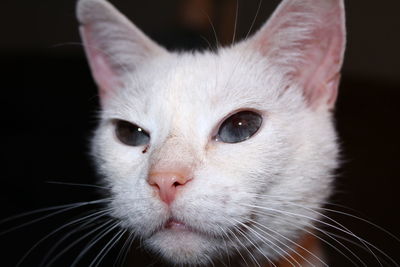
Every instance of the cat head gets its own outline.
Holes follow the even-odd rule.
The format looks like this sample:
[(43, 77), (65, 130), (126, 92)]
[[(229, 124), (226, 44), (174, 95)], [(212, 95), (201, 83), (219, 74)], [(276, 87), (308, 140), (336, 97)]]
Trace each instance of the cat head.
[(178, 53), (168, 51), (151, 40), (105, 0), (79, 0), (77, 11), (81, 34), (93, 76), (98, 86), (102, 110), (100, 122), (92, 142), (92, 149), (99, 171), (110, 190), (112, 215), (121, 222), (121, 226), (139, 236), (148, 248), (174, 264), (204, 264), (227, 255), (252, 253), (254, 257), (267, 257), (273, 259), (279, 257), (279, 250), (264, 240), (276, 239), (276, 246), (291, 245), (288, 241), (300, 237), (303, 229), (318, 217), (312, 208), (319, 207), (332, 191), (332, 172), (337, 166), (337, 142), (332, 120), (332, 111), (336, 99), (345, 43), (343, 0), (284, 0), (266, 24), (251, 37), (238, 43), (215, 51)]

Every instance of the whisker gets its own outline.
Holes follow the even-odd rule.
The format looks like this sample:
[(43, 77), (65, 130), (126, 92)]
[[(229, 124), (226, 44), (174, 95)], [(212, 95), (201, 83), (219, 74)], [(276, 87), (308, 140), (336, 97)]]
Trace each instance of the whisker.
[(202, 9), (202, 13), (205, 14), (212, 29), (214, 36), (216, 44), (216, 49), (217, 49), (221, 46), (219, 40), (218, 41), (218, 36), (214, 25), (211, 19), (207, 13), (203, 10)]
[(79, 222), (85, 220), (94, 216), (97, 216), (93, 219), (97, 219), (103, 216), (107, 211), (99, 211), (101, 212), (96, 212), (86, 216), (72, 221), (68, 223), (67, 223), (51, 232), (34, 244), (23, 256), (16, 265), (16, 267), (20, 266), (30, 253), (42, 243), (50, 237), (69, 226), (70, 226)]
[[(236, 226), (234, 226), (236, 231), (240, 234), (255, 248), (263, 255), (262, 251), (245, 235), (241, 229)], [(254, 256), (244, 244), (242, 244), (242, 245), (248, 253), (250, 257), (251, 257), (258, 267), (262, 267), (261, 266), (257, 260)], [(267, 257), (267, 260), (271, 263), (269, 259)], [(239, 241), (241, 241), (238, 238), (236, 239)], [(274, 266), (276, 267), (275, 264)]]
[[(279, 255), (280, 257), (285, 259), (290, 265), (295, 266), (289, 259), (280, 252), (279, 252), (270, 245), (269, 244), (271, 244), (277, 247), (283, 251), (283, 253), (290, 256), (290, 254), (289, 254), (284, 250), (265, 237), (261, 235), (254, 230), (250, 227), (243, 223), (237, 220), (233, 219), (235, 222), (239, 224), (243, 227), (247, 229), (253, 233), (262, 241), (270, 243), (268, 244), (265, 243), (265, 244)], [(268, 257), (263, 253), (260, 253), (271, 263), (272, 263)], [(293, 257), (291, 257), (296, 263), (300, 265)]]
[(205, 36), (201, 35), (200, 34), (200, 38), (206, 42), (210, 50), (213, 51), (214, 49), (211, 43)]
[[(125, 229), (121, 229), (118, 233), (113, 236), (110, 240), (103, 248), (93, 260), (89, 267), (96, 266), (94, 267), (98, 267), (104, 258), (109, 252), (120, 240), (127, 230)], [(95, 264), (96, 260), (98, 262)], [(101, 254), (101, 258), (100, 256)]]
[[(345, 212), (328, 208), (322, 207), (314, 207), (311, 209), (316, 209), (334, 213), (342, 215), (356, 219), (366, 223), (372, 226), (385, 233), (391, 237), (395, 240), (400, 243), (400, 238), (396, 236), (392, 233), (384, 228), (368, 220), (350, 213)], [(265, 195), (255, 194), (254, 196), (258, 198), (261, 198), (270, 200), (270, 198), (276, 198), (281, 201), (282, 197), (281, 196), (277, 196)], [(324, 201), (317, 204), (320, 204), (334, 206), (341, 207), (339, 208), (349, 209), (348, 207), (341, 205), (329, 202)], [(302, 208), (306, 208), (305, 207), (292, 202), (294, 200), (290, 199), (283, 199), (287, 200), (291, 200), (291, 202), (290, 203), (284, 202), (287, 204)], [(354, 211), (356, 210), (351, 210)]]
[(72, 206), (76, 206), (80, 207), (86, 205), (102, 203), (110, 201), (107, 199), (101, 199), (99, 200), (92, 201), (86, 202), (79, 202), (68, 204), (61, 205), (48, 207), (34, 210), (26, 212), (11, 216), (2, 220), (0, 220), (0, 224), (6, 223), (6, 222), (21, 218), (27, 216), (32, 215), (43, 212), (70, 207)]
[[(226, 232), (220, 225), (219, 227), (224, 235), (226, 235), (226, 236), (233, 245), (234, 249), (235, 248), (239, 255), (243, 260), (247, 267), (248, 266), (249, 266), (245, 258), (241, 253), (239, 249), (237, 248), (236, 243), (232, 241), (232, 240)], [(235, 236), (235, 234), (231, 231), (229, 229), (227, 230), (231, 232), (231, 234)], [(240, 242), (239, 239), (238, 241)]]
[(123, 258), (122, 263), (121, 265), (126, 262), (127, 257), (129, 253), (130, 249), (131, 248), (133, 243), (135, 239), (135, 235), (132, 232), (131, 236), (131, 239), (129, 245), (126, 250), (125, 254)]
[(235, 42), (236, 37), (237, 25), (238, 20), (239, 6), (239, 0), (236, 0), (236, 6), (235, 17), (234, 28), (232, 40), (232, 46)]
[(88, 184), (74, 183), (65, 182), (53, 181), (46, 181), (46, 183), (58, 185), (66, 185), (73, 186), (88, 187), (93, 188), (104, 189), (108, 190), (109, 188), (110, 187), (106, 187), (97, 185)]
[(256, 13), (248, 31), (245, 37), (245, 40), (247, 40), (254, 26), (260, 11), (261, 10), (262, 0), (259, 0), (258, 6), (256, 12)]
[(116, 259), (113, 265), (113, 267), (116, 267), (119, 262), (121, 266), (124, 264), (126, 257), (129, 252), (129, 248), (130, 248), (134, 239), (134, 234), (132, 231), (126, 239), (119, 253), (118, 254)]
[(389, 231), (382, 227), (370, 221), (358, 216), (348, 213), (336, 210), (321, 207), (320, 209), (326, 211), (343, 215), (359, 220), (368, 224), (376, 228), (385, 233), (400, 243), (400, 238), (399, 238)]
[(28, 212), (18, 215), (9, 218), (4, 220), (0, 223), (2, 223), (30, 215), (46, 211), (58, 209), (62, 208), (62, 209), (47, 215), (41, 217), (22, 224), (11, 228), (2, 232), (0, 232), (0, 236), (4, 235), (11, 232), (24, 227), (35, 223), (46, 219), (54, 216), (58, 214), (63, 213), (67, 211), (79, 208), (85, 206), (95, 204), (104, 203), (110, 201), (107, 199), (103, 199), (101, 200), (91, 201), (87, 202), (83, 202), (65, 205), (58, 206), (47, 208), (37, 210)]
[[(99, 218), (101, 218), (100, 216), (98, 217), (92, 218), (81, 224), (79, 228), (74, 229), (66, 234), (55, 243), (46, 254), (42, 260), (39, 266), (44, 266), (44, 265), (48, 260), (49, 258), (58, 247), (67, 239), (71, 236), (78, 232), (83, 231), (83, 230), (92, 226), (91, 224)], [(104, 212), (109, 212), (110, 208), (109, 210), (105, 210)]]
[[(284, 204), (292, 205), (295, 204), (299, 206), (299, 207), (303, 207), (300, 205), (296, 204), (296, 203), (302, 200), (295, 198), (287, 196), (275, 195), (266, 194), (254, 193), (249, 193), (249, 195), (257, 199), (262, 200), (275, 201), (276, 203), (280, 203), (284, 202)], [(348, 207), (325, 200), (319, 200), (317, 201), (313, 201), (312, 203), (308, 203), (308, 205), (312, 206), (312, 208), (319, 208), (326, 205), (327, 206), (336, 206), (344, 208), (349, 209)]]
[[(335, 239), (331, 236), (334, 236), (354, 245), (363, 250), (369, 253), (370, 253), (370, 250), (365, 247), (365, 245), (362, 245), (356, 242), (355, 241), (345, 237), (338, 234), (335, 234), (329, 231), (320, 229), (320, 231), (322, 231), (331, 238), (337, 241), (338, 243), (337, 239)], [(390, 260), (394, 264), (398, 266), (399, 266), (391, 257), (384, 252), (379, 249), (372, 244), (369, 244), (370, 246), (383, 256)], [(380, 261), (382, 261), (388, 265), (389, 265), (387, 261), (388, 260), (383, 259), (379, 257), (380, 259)]]
[[(391, 258), (391, 257), (371, 243), (360, 237), (355, 235), (354, 233), (346, 231), (346, 230), (336, 226), (317, 219), (309, 217), (304, 215), (283, 211), (276, 210), (274, 209), (275, 212), (280, 212), (285, 214), (311, 219), (309, 220), (315, 221), (324, 225), (330, 227), (355, 238), (362, 243), (365, 249), (374, 256), (375, 260), (378, 256), (374, 253), (370, 251), (372, 251), (370, 247), (374, 248), (377, 251), (386, 257), (396, 265), (398, 264)], [(342, 246), (361, 262), (365, 267), (366, 265), (355, 253), (342, 243), (336, 239), (330, 236), (329, 237)], [(309, 227), (311, 227), (319, 231), (324, 231), (319, 228), (313, 225), (314, 224), (309, 224)], [(322, 241), (327, 244), (330, 244), (326, 241), (321, 239), (320, 237), (316, 236), (318, 238)], [(350, 260), (342, 251), (341, 254)], [(330, 247), (334, 248), (339, 252), (341, 252), (335, 248), (337, 247), (332, 246)], [(307, 232), (309, 233), (313, 235), (315, 235), (314, 234), (308, 231)], [(383, 264), (379, 261), (378, 259), (378, 264)], [(271, 215), (275, 215), (273, 214), (268, 214)], [(353, 260), (352, 263), (354, 264)]]
[[(348, 229), (338, 222), (334, 220), (328, 216), (316, 211), (316, 210), (320, 210), (334, 213), (342, 215), (359, 220), (381, 231), (389, 236), (395, 240), (395, 241), (400, 243), (400, 239), (390, 232), (382, 227), (370, 221), (355, 215), (345, 212), (328, 208), (320, 207), (307, 208), (307, 207), (290, 202), (285, 204), (287, 204), (308, 210), (321, 216), (328, 219), (349, 232), (347, 234), (354, 237), (360, 241), (371, 255), (373, 255), (379, 264), (381, 265), (379, 257), (370, 249), (372, 248), (391, 261), (392, 263), (397, 264), (395, 260), (382, 250), (377, 247), (364, 239), (360, 240), (358, 236), (357, 236)], [(270, 196), (260, 195), (257, 197), (261, 197), (265, 199), (272, 197), (281, 198), (278, 196)], [(328, 205), (336, 206), (346, 208), (348, 208), (340, 205), (336, 205), (332, 203), (328, 203)]]
[(347, 231), (349, 233), (346, 233), (354, 237), (360, 241), (370, 252), (375, 258), (380, 265), (381, 266), (383, 266), (376, 254), (370, 249), (370, 246), (376, 248), (375, 246), (363, 239), (354, 234), (354, 233), (344, 226), (335, 220), (326, 215), (322, 213), (306, 207), (302, 207), (302, 208), (310, 211), (334, 223), (336, 223), (339, 227), (339, 229), (343, 229)]
[(215, 267), (215, 265), (213, 261), (210, 256), (206, 255), (205, 255), (207, 259), (208, 263), (209, 262), (208, 266), (210, 264), (214, 267)]
[(114, 221), (110, 219), (101, 225), (90, 231), (79, 238), (70, 244), (61, 251), (58, 254), (54, 256), (52, 260), (49, 261), (45, 266), (45, 267), (49, 267), (50, 266), (56, 261), (64, 254), (84, 239), (97, 231), (105, 227), (108, 227), (108, 225), (114, 222)]
[[(276, 231), (254, 220), (250, 219), (249, 220), (249, 221), (260, 226), (262, 228), (272, 232), (279, 236), (285, 240), (299, 248), (300, 248), (308, 253), (320, 262), (325, 266), (328, 266), (325, 262), (313, 253), (307, 249), (288, 238)], [(287, 245), (283, 242), (277, 238), (261, 229), (257, 227), (260, 231), (266, 234), (289, 249), (305, 261), (312, 265), (310, 262), (294, 249)]]
[[(257, 233), (257, 236), (262, 239), (267, 241), (272, 245), (276, 247), (283, 253), (279, 253), (277, 250), (273, 249), (275, 251), (276, 251), (280, 258), (281, 258), (288, 262), (290, 265), (295, 266), (296, 266), (294, 263), (297, 263), (297, 267), (302, 265), (287, 251), (274, 242), (268, 239), (264, 236), (260, 234), (256, 231), (257, 230), (263, 233), (265, 233), (262, 229), (256, 226), (253, 227), (256, 229), (252, 231), (255, 233)], [(286, 247), (291, 251), (298, 255), (299, 255), (299, 257), (303, 258), (297, 251), (283, 243), (282, 241), (276, 238), (269, 234), (266, 234), (280, 244), (284, 245)], [(290, 261), (288, 258), (288, 257), (291, 259)], [(306, 259), (304, 260), (308, 262)], [(293, 261), (293, 262), (291, 261), (292, 259)]]
[[(225, 238), (223, 237), (225, 236), (222, 236), (224, 243), (225, 252), (226, 254), (228, 267), (231, 266), (230, 257), (229, 248), (228, 250), (228, 245)], [(221, 258), (223, 261), (223, 256)], [(225, 266), (226, 266), (225, 262), (224, 265)]]
[(121, 225), (121, 222), (117, 222), (112, 225), (107, 229), (104, 230), (97, 235), (88, 242), (86, 246), (80, 253), (74, 261), (72, 262), (71, 267), (75, 267), (85, 254), (98, 242), (104, 237)]
[[(320, 223), (352, 236), (357, 239), (370, 251), (371, 255), (373, 255), (380, 265), (381, 266), (383, 265), (382, 264), (379, 260), (379, 259), (369, 246), (373, 247), (379, 251), (381, 250), (377, 248), (369, 242), (356, 235), (344, 226), (333, 219), (321, 213), (314, 210), (303, 207), (303, 208), (315, 213), (329, 220), (338, 225), (339, 226), (333, 225), (331, 224), (308, 216), (294, 213), (286, 211), (279, 210), (253, 205), (249, 205), (254, 208), (258, 208), (266, 210), (274, 211), (282, 213), (299, 217), (306, 218), (310, 220), (319, 222)], [(245, 205), (247, 204), (242, 204)]]
[[(358, 266), (353, 260), (338, 248), (332, 244), (328, 241), (312, 232), (312, 231), (307, 230), (307, 226), (318, 231), (324, 231), (319, 228), (315, 226), (312, 224), (308, 224), (303, 227), (301, 227), (301, 230), (315, 237), (332, 248), (343, 256), (350, 261), (353, 265)], [(277, 216), (278, 219), (287, 222), (292, 222), (292, 221), (282, 217), (275, 214), (269, 214), (264, 212), (254, 211), (255, 212), (261, 215), (270, 215)], [(340, 242), (336, 241), (348, 251), (355, 257), (365, 266), (367, 265), (356, 255), (356, 254), (343, 244)]]
[[(356, 246), (361, 249), (367, 252), (369, 252), (369, 250), (364, 247), (366, 246), (361, 245), (353, 240), (350, 239), (340, 235), (339, 234), (335, 234), (326, 230), (323, 230), (328, 233), (329, 233), (330, 236), (334, 236), (343, 240), (347, 242), (352, 244), (352, 245)], [(387, 261), (385, 259), (381, 259), (382, 261), (388, 265), (389, 265)], [(398, 266), (400, 266), (397, 263), (395, 264)], [(387, 255), (386, 256), (387, 258)]]
[[(367, 266), (365, 262), (355, 253), (349, 248), (341, 242), (335, 238), (331, 236), (328, 232), (317, 227), (309, 223), (308, 227), (309, 227), (316, 230), (316, 231), (320, 232), (328, 237), (334, 241), (342, 247), (358, 260), (363, 266)], [(307, 232), (307, 233), (312, 235), (317, 238), (321, 241), (329, 246), (339, 253), (352, 263), (353, 265), (357, 266), (359, 265), (355, 262), (348, 256), (342, 251), (333, 244), (332, 243), (308, 230), (304, 229), (303, 231)]]

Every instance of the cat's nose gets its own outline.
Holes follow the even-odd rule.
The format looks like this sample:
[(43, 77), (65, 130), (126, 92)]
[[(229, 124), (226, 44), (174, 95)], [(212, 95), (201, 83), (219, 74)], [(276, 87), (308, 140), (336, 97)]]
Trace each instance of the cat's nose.
[(174, 201), (177, 192), (179, 188), (187, 184), (187, 182), (191, 180), (190, 176), (185, 172), (153, 172), (149, 174), (148, 183), (156, 189), (162, 201), (169, 205)]

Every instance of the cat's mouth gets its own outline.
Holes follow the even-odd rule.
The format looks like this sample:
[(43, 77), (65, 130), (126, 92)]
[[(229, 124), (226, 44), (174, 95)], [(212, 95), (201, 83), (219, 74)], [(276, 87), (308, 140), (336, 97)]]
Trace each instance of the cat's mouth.
[(169, 218), (171, 219), (168, 219), (164, 225), (163, 224), (162, 231), (163, 229), (167, 230), (171, 230), (183, 232), (198, 232), (185, 223), (181, 221), (177, 220), (173, 218)]
[(176, 234), (193, 234), (203, 236), (208, 236), (208, 234), (197, 229), (184, 222), (179, 220), (172, 217), (171, 217), (155, 232), (162, 232), (164, 231)]
[(216, 234), (212, 234), (208, 232), (201, 230), (175, 218), (171, 217), (166, 221), (160, 229), (158, 229), (158, 232), (165, 231), (175, 234), (181, 235), (181, 234), (185, 235), (186, 234), (193, 234), (199, 236), (205, 237), (209, 239), (212, 239), (218, 237)]

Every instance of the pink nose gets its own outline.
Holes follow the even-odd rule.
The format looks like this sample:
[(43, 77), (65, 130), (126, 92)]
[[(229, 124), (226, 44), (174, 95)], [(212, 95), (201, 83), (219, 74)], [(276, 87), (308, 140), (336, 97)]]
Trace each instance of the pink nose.
[(162, 201), (169, 205), (172, 203), (175, 198), (178, 187), (184, 186), (187, 182), (191, 180), (188, 176), (182, 173), (174, 172), (154, 172), (149, 175), (148, 183), (156, 189)]

